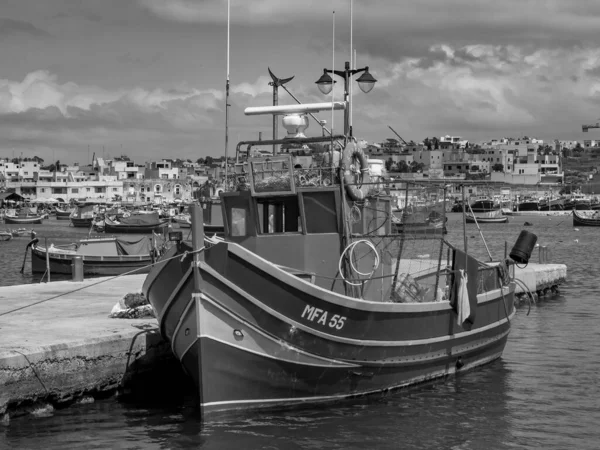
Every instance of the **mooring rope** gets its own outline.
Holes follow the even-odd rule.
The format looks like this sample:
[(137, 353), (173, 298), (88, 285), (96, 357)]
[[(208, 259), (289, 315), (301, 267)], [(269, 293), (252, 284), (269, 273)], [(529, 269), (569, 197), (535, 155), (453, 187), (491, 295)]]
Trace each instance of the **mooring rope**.
[(163, 260), (137, 268), (121, 274), (101, 280), (97, 282), (63, 293), (23, 306), (4, 312), (0, 313), (0, 317), (49, 301), (61, 297), (107, 282), (139, 271), (149, 267), (167, 262), (170, 260), (178, 258), (182, 260), (191, 254), (199, 253), (205, 250), (204, 246), (199, 249), (185, 252)]

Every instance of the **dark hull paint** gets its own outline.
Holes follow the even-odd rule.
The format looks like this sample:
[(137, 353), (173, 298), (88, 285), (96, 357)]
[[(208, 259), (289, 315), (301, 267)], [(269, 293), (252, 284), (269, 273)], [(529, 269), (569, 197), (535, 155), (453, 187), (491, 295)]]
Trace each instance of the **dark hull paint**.
[[(190, 256), (183, 261), (177, 258), (157, 266), (144, 283), (144, 293), (158, 312), (161, 331), (202, 391), (205, 412), (303, 402), (317, 402), (383, 391), (454, 373), (458, 358), (472, 368), (501, 356), (510, 327), (506, 314), (514, 315), (513, 288), (479, 296), (476, 322), (472, 330), (466, 330), (456, 324), (456, 316), (448, 302), (421, 304), (397, 304), (360, 301), (321, 290), (281, 271), (238, 246), (218, 244), (205, 252), (206, 262), (201, 264), (203, 296), (194, 298)], [(340, 330), (303, 316), (307, 306), (329, 312), (328, 321), (335, 315), (345, 317), (345, 322)], [(241, 342), (224, 342), (236, 335), (236, 329), (248, 338), (249, 348), (240, 348)], [(299, 362), (303, 359), (330, 359), (325, 371), (313, 362)], [(302, 357), (284, 358), (283, 351), (293, 351)], [(309, 382), (331, 377), (331, 382)], [(173, 249), (163, 257), (174, 256)], [(257, 398), (247, 398), (255, 391)], [(355, 384), (347, 382), (356, 377)]]
[[(136, 274), (149, 272), (151, 268), (150, 264), (152, 263), (150, 256), (140, 256), (138, 260), (135, 260), (131, 257), (127, 260), (121, 257), (97, 257), (83, 256), (83, 267), (85, 275), (119, 275), (137, 269)], [(72, 274), (72, 255), (55, 255), (51, 254), (49, 258), (50, 268), (50, 273)], [(43, 273), (47, 270), (45, 252), (32, 248), (32, 273)]]
[(578, 215), (576, 211), (573, 211), (573, 226), (583, 226), (596, 227), (600, 227), (600, 218), (593, 219), (591, 218), (586, 218)]
[(519, 203), (515, 209), (513, 210), (518, 211), (537, 211), (540, 209), (539, 204), (538, 202), (522, 202), (524, 203)]
[(441, 236), (447, 234), (447, 227), (443, 224), (428, 224), (426, 223), (422, 224), (409, 223), (405, 224), (394, 224), (393, 227), (394, 232), (399, 234), (403, 233), (409, 235)]
[[(492, 342), (483, 341), (465, 348), (455, 345), (448, 348), (444, 355), (435, 359), (406, 357), (387, 364), (357, 364), (334, 360), (314, 361), (299, 348), (285, 345), (274, 358), (269, 348), (265, 351), (255, 344), (262, 336), (242, 322), (234, 323), (223, 327), (221, 335), (234, 335), (234, 330), (239, 330), (238, 337), (227, 342), (210, 330), (201, 334), (183, 356), (182, 363), (202, 391), (204, 413), (226, 410), (280, 406), (341, 400), (346, 398), (378, 393), (424, 382), (456, 373), (458, 359), (461, 372), (492, 361), (500, 357), (506, 342), (508, 333), (501, 334)], [(203, 311), (214, 323), (224, 324)], [(201, 365), (197, 354), (203, 355)], [(280, 345), (279, 341), (273, 341), (273, 345)]]
[(90, 228), (92, 224), (93, 220), (92, 218), (79, 218), (71, 217), (71, 223), (73, 227), (86, 228)]
[(112, 224), (105, 222), (104, 232), (108, 233), (127, 233), (148, 234), (154, 232), (162, 232), (163, 228), (168, 225), (168, 221), (153, 225), (145, 225), (141, 226), (131, 225), (121, 225)]

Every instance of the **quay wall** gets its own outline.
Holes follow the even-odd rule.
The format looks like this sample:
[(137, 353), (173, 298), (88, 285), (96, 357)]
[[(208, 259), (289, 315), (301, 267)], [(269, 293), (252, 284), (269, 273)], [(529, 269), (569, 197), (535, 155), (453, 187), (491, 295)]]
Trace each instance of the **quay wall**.
[(168, 345), (160, 336), (155, 318), (132, 319), (117, 319), (108, 317), (112, 308), (125, 294), (140, 291), (145, 275), (133, 275), (117, 278), (91, 279), (80, 282), (65, 281), (42, 284), (0, 287), (0, 400), (0, 418), (28, 413), (39, 407), (59, 407), (86, 397), (101, 397), (135, 389), (137, 384), (145, 383), (153, 377), (159, 377), (167, 370), (176, 375), (181, 370)]

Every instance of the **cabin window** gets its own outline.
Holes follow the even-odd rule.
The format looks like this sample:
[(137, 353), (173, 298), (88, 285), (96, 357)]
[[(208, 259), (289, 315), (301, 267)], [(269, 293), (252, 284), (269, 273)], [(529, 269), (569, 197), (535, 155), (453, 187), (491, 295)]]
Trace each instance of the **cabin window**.
[(231, 227), (231, 236), (246, 236), (246, 228), (247, 214), (247, 210), (243, 208), (237, 208), (233, 207), (231, 210), (231, 221), (230, 219)]
[(338, 233), (338, 223), (336, 209), (335, 196), (334, 192), (304, 192), (302, 195), (306, 220), (307, 233)]
[(259, 233), (264, 234), (291, 232), (302, 232), (300, 213), (297, 196), (285, 196), (281, 197), (257, 198), (257, 205), (259, 228)]

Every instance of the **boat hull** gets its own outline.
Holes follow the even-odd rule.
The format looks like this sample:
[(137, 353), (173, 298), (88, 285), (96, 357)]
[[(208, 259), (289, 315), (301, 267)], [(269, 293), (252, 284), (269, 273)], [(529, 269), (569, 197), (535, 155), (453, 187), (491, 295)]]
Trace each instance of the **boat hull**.
[(582, 216), (578, 214), (576, 210), (574, 210), (572, 214), (573, 214), (573, 226), (581, 226), (596, 227), (600, 227), (600, 217), (598, 218), (587, 218)]
[(504, 216), (500, 217), (480, 217), (468, 215), (466, 215), (466, 223), (506, 223), (509, 221), (508, 217)]
[(113, 224), (106, 221), (105, 224), (104, 231), (107, 233), (127, 233), (144, 234), (148, 234), (154, 232), (162, 232), (163, 228), (168, 227), (168, 221), (163, 222), (159, 224), (151, 225), (142, 225), (144, 226), (133, 225)]
[[(141, 273), (146, 273), (150, 272), (151, 256), (129, 256), (125, 257), (121, 256), (110, 257), (90, 256), (83, 256), (83, 270), (85, 275), (119, 275), (137, 269), (136, 274)], [(51, 252), (49, 257), (50, 273), (68, 274), (72, 274), (72, 260), (74, 255), (64, 254), (54, 254)], [(46, 252), (35, 247), (32, 247), (32, 273), (44, 273), (47, 269)]]
[(79, 218), (71, 217), (70, 219), (73, 227), (84, 228), (90, 228), (92, 224), (93, 220), (93, 218)]
[(28, 218), (24, 218), (5, 216), (4, 220), (5, 224), (14, 224), (18, 225), (31, 224), (41, 224), (43, 223), (43, 219), (41, 216)]
[[(350, 397), (379, 393), (449, 375), (485, 364), (501, 356), (510, 328), (510, 319), (514, 313), (514, 285), (478, 297), (476, 326), (468, 330), (456, 324), (456, 314), (448, 302), (399, 304), (361, 301), (322, 289), (282, 270), (237, 245), (221, 243), (205, 252), (206, 260), (199, 265), (203, 293), (195, 294), (190, 258), (176, 258), (157, 264), (146, 280), (143, 291), (158, 313), (161, 332), (198, 387), (204, 413), (229, 410), (285, 406), (338, 400)], [(163, 258), (174, 256), (168, 252)]]

